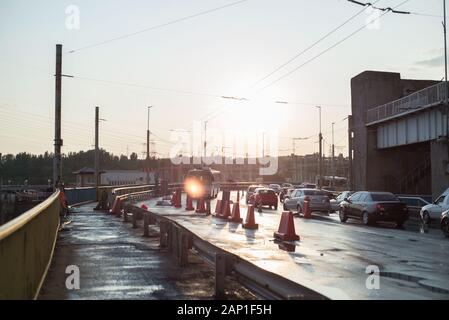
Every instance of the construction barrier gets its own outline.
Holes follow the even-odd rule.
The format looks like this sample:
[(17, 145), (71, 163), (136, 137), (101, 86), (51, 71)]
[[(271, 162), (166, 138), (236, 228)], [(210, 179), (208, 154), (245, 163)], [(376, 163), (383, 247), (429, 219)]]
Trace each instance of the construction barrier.
[(246, 229), (258, 229), (258, 224), (255, 223), (255, 219), (254, 206), (250, 204), (250, 205), (247, 206), (247, 214), (245, 220), (245, 221), (242, 226)]
[(282, 213), (280, 224), (277, 232), (274, 233), (274, 238), (278, 240), (285, 241), (291, 241), (300, 240), (300, 237), (296, 234), (295, 229), (293, 217), (293, 213), (289, 211), (286, 211)]
[(310, 204), (310, 200), (309, 198), (305, 198), (302, 212), (303, 210), (303, 217), (307, 219), (310, 218), (311, 218), (311, 211)]

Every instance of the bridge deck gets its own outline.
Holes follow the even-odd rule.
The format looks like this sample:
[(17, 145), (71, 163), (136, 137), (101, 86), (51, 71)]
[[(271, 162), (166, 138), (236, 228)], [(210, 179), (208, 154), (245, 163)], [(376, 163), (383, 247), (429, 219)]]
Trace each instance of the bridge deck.
[[(156, 200), (144, 202), (150, 207), (150, 211), (167, 217), (189, 230), (199, 237), (222, 249), (239, 256), (261, 268), (282, 276), (332, 298), (371, 299), (447, 299), (449, 295), (449, 243), (438, 230), (431, 230), (427, 235), (411, 230), (397, 230), (388, 226), (366, 227), (351, 221), (346, 224), (341, 224), (336, 215), (308, 220), (295, 218), (295, 227), (302, 240), (295, 243), (295, 252), (287, 252), (280, 249), (278, 244), (273, 242), (273, 232), (278, 230), (281, 208), (276, 211), (264, 209), (262, 214), (256, 213), (256, 223), (259, 223), (259, 230), (255, 231), (242, 229), (241, 225), (224, 222), (218, 218), (193, 215), (182, 208), (156, 206)], [(380, 290), (368, 290), (365, 285), (367, 276), (365, 268), (370, 265), (377, 265), (381, 271)], [(241, 211), (243, 219), (246, 214), (245, 203), (241, 200)], [(211, 208), (216, 208), (213, 201)]]
[[(159, 249), (159, 238), (142, 238), (142, 230), (133, 229), (129, 224), (125, 224), (118, 218), (99, 212), (93, 211), (94, 204), (79, 207), (70, 217), (73, 223), (66, 225), (66, 229), (60, 232), (52, 264), (38, 299), (210, 299), (214, 294), (214, 270), (199, 259), (193, 256), (190, 260), (194, 267), (181, 269), (170, 254)], [(80, 270), (80, 290), (67, 290), (65, 285), (66, 277), (65, 270), (68, 265), (77, 265)], [(252, 298), (249, 293), (231, 280), (229, 290), (232, 298)]]

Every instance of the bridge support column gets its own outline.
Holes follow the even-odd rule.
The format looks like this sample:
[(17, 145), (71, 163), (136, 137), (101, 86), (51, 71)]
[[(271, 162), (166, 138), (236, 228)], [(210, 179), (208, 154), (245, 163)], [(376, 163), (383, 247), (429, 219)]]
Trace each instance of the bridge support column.
[(168, 244), (168, 239), (167, 232), (168, 234), (169, 223), (166, 221), (161, 221), (160, 224), (160, 247), (162, 248), (166, 248)]
[(179, 264), (181, 267), (185, 267), (188, 265), (188, 261), (189, 245), (190, 239), (189, 235), (183, 232), (182, 234), (181, 232), (180, 243), (179, 245), (180, 249)]
[(135, 229), (139, 228), (138, 227), (138, 218), (137, 220), (138, 216), (137, 214), (134, 210), (132, 213), (132, 227)]
[(215, 256), (215, 299), (221, 299), (225, 297), (225, 286), (226, 266), (226, 257), (225, 255), (221, 253), (217, 253)]
[(149, 237), (149, 229), (150, 219), (149, 214), (148, 212), (144, 212), (143, 215), (143, 236), (145, 237)]

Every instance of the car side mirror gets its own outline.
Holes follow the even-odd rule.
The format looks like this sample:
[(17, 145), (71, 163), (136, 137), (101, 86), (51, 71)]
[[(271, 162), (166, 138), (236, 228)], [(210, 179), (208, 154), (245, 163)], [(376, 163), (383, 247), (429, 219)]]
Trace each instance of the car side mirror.
[(345, 201), (349, 203), (351, 203), (351, 200), (347, 198), (344, 198), (344, 202)]

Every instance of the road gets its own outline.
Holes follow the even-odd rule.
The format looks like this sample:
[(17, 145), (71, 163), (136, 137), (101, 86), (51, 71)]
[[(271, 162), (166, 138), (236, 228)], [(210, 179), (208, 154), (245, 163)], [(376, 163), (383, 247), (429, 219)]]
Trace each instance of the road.
[[(438, 229), (432, 229), (427, 233), (420, 233), (418, 228), (398, 230), (389, 225), (367, 227), (356, 221), (350, 220), (344, 224), (340, 223), (337, 214), (326, 216), (314, 216), (309, 220), (294, 218), (296, 231), (302, 239), (298, 242), (286, 244), (292, 252), (285, 251), (286, 243), (274, 243), (273, 233), (278, 227), (282, 210), (281, 205), (277, 211), (266, 209), (261, 213), (256, 213), (256, 221), (259, 225), (258, 231), (244, 230), (239, 224), (228, 223), (214, 217), (202, 217), (180, 209), (169, 207), (156, 206), (156, 200), (145, 202), (152, 212), (168, 216), (190, 230), (198, 236), (232, 253), (240, 256), (258, 266), (322, 293), (333, 299), (449, 299), (449, 242)], [(380, 271), (380, 289), (368, 289), (366, 285), (368, 275), (366, 271), (368, 266), (377, 266)], [(240, 202), (243, 219), (246, 214), (246, 206), (243, 200)], [(237, 199), (234, 192), (230, 199)], [(215, 208), (215, 201), (212, 201), (212, 208)]]
[[(100, 300), (105, 299), (212, 299), (214, 295), (214, 270), (198, 258), (192, 257), (191, 262), (191, 268), (181, 268), (170, 254), (159, 247), (159, 238), (142, 238), (142, 229), (133, 229), (130, 224), (124, 224), (120, 218), (101, 212), (93, 211), (94, 204), (89, 204), (76, 209), (70, 217), (73, 221), (64, 230), (59, 232), (57, 244), (50, 269), (39, 296), (41, 300), (90, 299)], [(66, 268), (71, 265), (78, 266), (80, 273), (80, 290), (68, 290), (65, 285), (67, 276)], [(226, 289), (230, 298), (237, 299), (250, 299), (255, 298), (250, 294), (235, 281), (230, 280)]]

